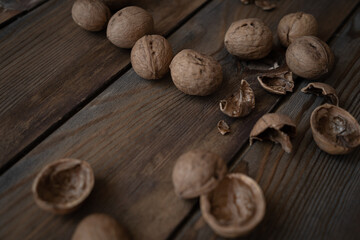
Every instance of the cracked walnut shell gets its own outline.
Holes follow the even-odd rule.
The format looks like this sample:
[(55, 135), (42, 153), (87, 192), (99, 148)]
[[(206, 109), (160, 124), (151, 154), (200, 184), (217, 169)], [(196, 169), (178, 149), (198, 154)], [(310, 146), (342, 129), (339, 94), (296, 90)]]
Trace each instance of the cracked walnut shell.
[(77, 208), (89, 195), (94, 185), (94, 175), (92, 169), (88, 163), (84, 161), (76, 159), (60, 159), (49, 164), (44, 167), (35, 178), (32, 188), (33, 195), (38, 206), (44, 210), (52, 212), (56, 214), (66, 214), (71, 212)]
[(257, 78), (257, 79), (260, 84), (266, 91), (277, 94), (284, 95), (288, 92), (292, 92), (294, 87), (293, 75), (291, 71), (286, 67), (282, 67), (260, 74)]
[(300, 90), (304, 93), (310, 93), (314, 94), (318, 96), (322, 95), (323, 96), (332, 104), (336, 105), (337, 107), (339, 104), (339, 99), (334, 88), (327, 84), (319, 82), (312, 82), (314, 83), (309, 83), (307, 86)]

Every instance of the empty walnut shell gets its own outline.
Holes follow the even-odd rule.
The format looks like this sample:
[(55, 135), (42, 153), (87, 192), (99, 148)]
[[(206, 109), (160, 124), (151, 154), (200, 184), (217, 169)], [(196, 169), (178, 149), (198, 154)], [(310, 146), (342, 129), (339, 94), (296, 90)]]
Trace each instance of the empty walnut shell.
[(165, 38), (159, 35), (146, 35), (137, 41), (132, 49), (131, 54), (131, 61), (134, 71), (141, 77), (145, 79), (158, 79), (163, 77), (169, 70), (169, 66), (173, 56), (173, 52), (169, 43)]
[(75, 159), (60, 159), (45, 166), (36, 177), (33, 184), (32, 189), (35, 201), (40, 208), (58, 214), (66, 214), (71, 212), (77, 208), (89, 195), (94, 185), (94, 175), (92, 169), (88, 163), (84, 161)]
[(192, 95), (206, 96), (212, 93), (219, 88), (223, 80), (222, 69), (221, 65), (213, 58), (210, 56), (205, 55), (189, 49), (185, 49), (178, 53), (173, 59), (170, 65), (170, 70), (173, 82), (178, 89), (187, 94)]
[(108, 24), (107, 31), (107, 38), (115, 45), (121, 48), (132, 48), (138, 39), (139, 39), (145, 35), (152, 33), (154, 28), (154, 22), (152, 16), (145, 10), (139, 7), (131, 6), (122, 9), (115, 13), (111, 18)]
[(327, 73), (331, 70), (334, 64), (334, 56), (331, 50), (327, 44), (318, 38), (313, 36), (304, 36), (296, 39), (290, 44), (286, 52), (286, 62), (291, 71), (297, 75), (301, 77), (310, 79), (314, 79), (318, 78)]
[(174, 184), (175, 193), (182, 198), (192, 198), (197, 197), (214, 189), (218, 183), (225, 175), (227, 171), (226, 165), (222, 158), (213, 153), (207, 151), (201, 150), (192, 150), (180, 156), (177, 161), (174, 167), (172, 175), (173, 184)]
[(131, 240), (126, 229), (119, 225), (117, 221), (113, 218), (109, 216), (104, 214), (100, 214), (96, 213), (97, 214), (92, 214), (83, 219), (78, 225), (72, 237), (72, 240)]
[(296, 134), (296, 125), (288, 116), (276, 113), (269, 113), (264, 115), (257, 121), (252, 130), (250, 134), (250, 145), (252, 145), (254, 140), (259, 140), (261, 141), (266, 140), (270, 140), (276, 143), (280, 143), (285, 152), (290, 153), (292, 150), (292, 145), (289, 137), (294, 137)]
[(103, 29), (106, 25), (111, 16), (111, 13), (109, 9), (102, 1), (98, 0), (76, 0), (73, 5), (72, 10), (72, 17), (75, 23), (86, 30), (91, 31), (99, 31)]
[(271, 30), (266, 26), (262, 20), (255, 18), (250, 18), (237, 21), (231, 24), (229, 28), (226, 33), (224, 43), (226, 48), (230, 54), (237, 56), (243, 59), (253, 60), (257, 59), (261, 59), (269, 54), (272, 48), (272, 41), (273, 39)]
[(313, 112), (311, 116), (310, 121), (313, 137), (319, 148), (328, 153), (334, 155), (345, 154), (349, 153), (357, 147), (360, 146), (360, 127), (357, 121), (350, 113), (343, 109), (334, 105), (329, 104), (325, 104), (316, 108)]
[(305, 93), (310, 93), (314, 94), (318, 96), (322, 95), (323, 96), (332, 104), (336, 105), (337, 106), (339, 105), (339, 101), (338, 97), (334, 88), (327, 84), (319, 82), (312, 82), (314, 83), (309, 83), (307, 86), (300, 90)]
[(286, 94), (286, 92), (292, 92), (294, 87), (293, 75), (291, 71), (286, 67), (281, 67), (283, 68), (278, 68), (268, 72), (264, 73), (257, 77), (258, 81), (263, 88), (269, 92), (282, 95)]
[(251, 178), (241, 173), (233, 173), (226, 176), (212, 192), (202, 195), (200, 199), (200, 205), (202, 213), (204, 219), (217, 234), (223, 237), (237, 237), (245, 235), (248, 233), (258, 225), (264, 217), (266, 205), (264, 196), (262, 191), (258, 184)]
[(223, 120), (220, 120), (217, 125), (217, 128), (220, 134), (225, 135), (225, 134), (230, 133), (230, 128), (228, 124)]
[(292, 13), (285, 16), (280, 20), (277, 30), (278, 36), (280, 41), (283, 46), (288, 47), (296, 38), (304, 36), (316, 36), (318, 32), (318, 23), (313, 15), (301, 12), (295, 12), (297, 13)]
[(243, 117), (249, 114), (255, 107), (255, 96), (253, 91), (247, 81), (242, 79), (241, 84), (239, 91), (233, 94), (228, 98), (220, 101), (220, 110), (225, 114), (231, 117)]

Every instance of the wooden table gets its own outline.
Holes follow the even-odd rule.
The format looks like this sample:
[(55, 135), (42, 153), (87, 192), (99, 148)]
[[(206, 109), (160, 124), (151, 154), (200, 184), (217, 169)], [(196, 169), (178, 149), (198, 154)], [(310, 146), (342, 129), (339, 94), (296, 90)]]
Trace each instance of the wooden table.
[[(319, 37), (328, 42), (336, 56), (335, 70), (323, 81), (335, 87), (340, 97), (340, 105), (360, 120), (360, 9), (358, 0), (335, 1), (325, 0), (278, 0), (276, 10), (265, 12), (253, 5), (242, 5), (239, 0), (183, 0), (137, 1), (133, 3), (148, 9), (155, 18), (156, 32), (167, 37), (176, 53), (185, 48), (190, 48), (215, 57), (223, 66), (224, 82), (220, 90), (208, 97), (187, 96), (175, 88), (169, 75), (158, 81), (146, 81), (137, 76), (130, 66), (129, 51), (117, 48), (106, 39), (105, 32), (93, 33), (84, 31), (73, 22), (70, 12), (73, 0), (46, 0), (26, 9), (11, 11), (0, 10), (0, 175), (0, 239), (69, 239), (79, 221), (90, 213), (98, 212), (110, 214), (129, 229), (134, 239), (219, 239), (202, 219), (197, 200), (184, 201), (174, 195), (171, 179), (171, 171), (177, 157), (189, 149), (200, 148), (212, 150), (224, 158), (232, 172), (245, 172), (260, 184), (266, 197), (267, 209), (264, 220), (246, 239), (360, 239), (360, 148), (345, 156), (331, 156), (320, 150), (313, 140), (309, 123), (311, 112), (325, 100), (299, 92), (309, 81), (297, 78), (294, 93), (283, 96), (273, 95), (262, 90), (254, 76), (247, 78), (256, 95), (256, 108), (248, 117), (237, 119), (228, 118), (219, 111), (218, 102), (238, 88), (243, 71), (243, 62), (228, 54), (223, 45), (225, 31), (233, 21), (244, 18), (255, 17), (263, 19), (275, 33), (280, 18), (290, 12), (303, 11), (313, 14), (319, 22)], [(80, 209), (68, 216), (55, 216), (41, 210), (35, 205), (30, 188), (34, 177), (46, 163), (65, 157), (87, 160), (94, 169), (96, 181), (93, 191)], [(298, 124), (298, 134), (293, 140), (294, 149), (291, 154), (284, 153), (280, 146), (266, 142), (256, 142), (251, 148), (248, 143), (248, 135), (255, 121), (267, 112), (279, 112), (289, 115)], [(216, 123), (223, 118), (231, 125), (231, 134), (223, 136), (217, 132)]]

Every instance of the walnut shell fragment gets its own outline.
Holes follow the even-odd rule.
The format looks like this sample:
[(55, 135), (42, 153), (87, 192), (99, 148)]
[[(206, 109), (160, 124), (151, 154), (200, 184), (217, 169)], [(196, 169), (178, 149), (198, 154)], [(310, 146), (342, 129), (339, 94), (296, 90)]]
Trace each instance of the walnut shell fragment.
[(257, 77), (257, 79), (260, 84), (263, 88), (269, 92), (277, 94), (284, 95), (288, 92), (292, 92), (294, 87), (293, 75), (291, 71), (287, 68), (284, 68), (280, 69), (278, 68), (271, 71), (264, 73)]
[(89, 195), (94, 185), (94, 175), (91, 167), (87, 162), (76, 159), (60, 159), (45, 166), (36, 177), (33, 184), (32, 189), (35, 201), (41, 209), (57, 214), (66, 214), (71, 212), (77, 208)]
[(229, 238), (242, 236), (245, 235), (255, 228), (261, 221), (264, 217), (266, 205), (263, 193), (259, 185), (252, 178), (240, 173), (233, 173), (227, 175), (214, 190), (209, 193), (205, 194), (200, 197), (200, 205), (203, 218), (218, 235)]
[(350, 113), (343, 109), (334, 105), (329, 104), (325, 104), (318, 107), (312, 112), (310, 120), (311, 127), (314, 139), (319, 148), (328, 153), (335, 155), (351, 153), (356, 147), (360, 146), (360, 127), (357, 121)]
[(268, 0), (255, 0), (255, 5), (265, 11), (268, 11), (273, 9), (276, 8), (276, 4), (271, 2)]
[(217, 185), (220, 180), (223, 179), (227, 171), (226, 165), (222, 158), (215, 154), (210, 152), (198, 149), (190, 151), (180, 156), (177, 161), (173, 169), (172, 178), (175, 192), (179, 197), (187, 199), (197, 197), (214, 189)]
[(220, 110), (225, 114), (231, 117), (243, 117), (249, 114), (255, 107), (255, 94), (246, 80), (242, 80), (241, 85), (239, 91), (233, 94), (228, 98), (220, 101)]
[(314, 82), (310, 83), (305, 87), (300, 90), (304, 93), (309, 93), (314, 94), (318, 96), (322, 95), (323, 96), (332, 104), (338, 106), (339, 106), (339, 99), (334, 88), (327, 84), (319, 82)]
[(228, 124), (223, 120), (220, 120), (217, 125), (218, 131), (223, 135), (228, 134), (226, 133), (230, 133), (230, 128)]
[(268, 113), (263, 116), (257, 121), (252, 130), (250, 134), (250, 145), (252, 145), (254, 140), (259, 140), (261, 141), (266, 140), (270, 140), (276, 143), (280, 143), (285, 152), (290, 153), (292, 150), (292, 145), (289, 137), (294, 137), (296, 134), (296, 124), (287, 116), (282, 114), (274, 113)]

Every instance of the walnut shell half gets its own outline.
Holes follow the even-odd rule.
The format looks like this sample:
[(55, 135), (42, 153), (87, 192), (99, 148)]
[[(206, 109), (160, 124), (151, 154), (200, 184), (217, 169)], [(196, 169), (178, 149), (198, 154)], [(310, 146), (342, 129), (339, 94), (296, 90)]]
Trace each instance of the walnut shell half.
[(218, 235), (229, 238), (242, 236), (247, 234), (259, 224), (264, 217), (266, 205), (263, 193), (259, 185), (252, 178), (240, 173), (233, 173), (226, 176), (212, 192), (202, 195), (200, 199), (200, 205), (203, 218)]
[(174, 184), (175, 193), (182, 198), (192, 198), (197, 197), (212, 190), (216, 187), (218, 183), (225, 175), (227, 171), (226, 165), (222, 158), (213, 153), (207, 151), (201, 150), (192, 150), (180, 156), (177, 161), (174, 167), (172, 175), (173, 184)]
[(254, 140), (259, 140), (261, 141), (266, 140), (270, 140), (276, 143), (280, 143), (285, 152), (290, 153), (292, 150), (292, 145), (289, 137), (294, 137), (296, 134), (296, 124), (287, 116), (282, 114), (274, 113), (268, 113), (263, 116), (257, 121), (252, 130), (250, 134), (250, 145), (252, 145)]
[(294, 87), (293, 75), (291, 71), (286, 67), (281, 67), (283, 68), (277, 68), (273, 70), (269, 71), (258, 76), (257, 79), (260, 84), (266, 91), (277, 94), (284, 95), (288, 92), (292, 92)]
[(94, 175), (92, 169), (88, 163), (84, 161), (76, 159), (60, 159), (49, 164), (44, 167), (35, 178), (32, 188), (32, 193), (33, 191), (35, 201), (40, 208), (58, 214), (66, 214), (71, 212), (77, 208), (89, 195), (94, 185)]
[(311, 127), (314, 139), (319, 148), (326, 152), (330, 154), (336, 155), (341, 154), (345, 154), (349, 153), (357, 147), (360, 146), (360, 127), (357, 121), (350, 113), (343, 109), (334, 105), (329, 104), (325, 104), (318, 107), (312, 112), (310, 120)]
[(334, 88), (327, 84), (319, 82), (312, 82), (314, 83), (309, 83), (307, 86), (300, 90), (304, 93), (309, 93), (314, 94), (318, 96), (322, 95), (323, 96), (332, 104), (336, 105), (337, 107), (339, 104), (339, 99)]

